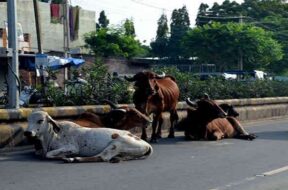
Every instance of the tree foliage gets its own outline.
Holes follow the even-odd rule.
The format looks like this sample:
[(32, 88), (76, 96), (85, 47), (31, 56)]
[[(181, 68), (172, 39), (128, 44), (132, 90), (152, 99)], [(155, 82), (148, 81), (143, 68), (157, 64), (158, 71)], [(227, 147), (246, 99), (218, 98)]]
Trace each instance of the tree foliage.
[(101, 28), (101, 29), (89, 33), (84, 36), (85, 44), (86, 42), (86, 47), (90, 49), (96, 56), (101, 57), (107, 57), (111, 56), (116, 57), (121, 57), (130, 58), (132, 57), (144, 55), (146, 51), (142, 46), (140, 42), (133, 37), (135, 36), (127, 35), (126, 35), (123, 29), (115, 28)]
[(126, 19), (124, 23), (124, 25), (125, 35), (130, 36), (136, 37), (134, 36), (136, 36), (135, 32), (134, 23), (132, 20)]
[(220, 70), (233, 69), (237, 69), (237, 64), (239, 56), (241, 56), (238, 51), (242, 51), (244, 69), (262, 69), (271, 63), (280, 60), (283, 56), (280, 44), (272, 38), (272, 32), (266, 32), (264, 29), (247, 24), (232, 23), (222, 24), (215, 22), (209, 25), (206, 25), (192, 29), (187, 35), (184, 42), (188, 56), (197, 56), (201, 62), (215, 64)]
[(280, 73), (288, 73), (288, 37), (287, 33), (288, 29), (288, 5), (285, 0), (245, 0), (240, 5), (233, 1), (226, 0), (220, 5), (216, 3), (210, 8), (206, 8), (207, 11), (198, 12), (197, 23), (198, 26), (202, 26), (212, 21), (217, 21), (222, 23), (229, 22), (239, 22), (242, 15), (243, 22), (252, 24), (274, 33), (273, 38), (279, 41), (283, 47), (284, 53), (283, 59), (275, 62), (272, 62), (266, 69), (271, 72)]
[(106, 11), (102, 10), (99, 15), (98, 22), (97, 24), (96, 22), (96, 28), (97, 30), (101, 28), (107, 28), (109, 24), (109, 19), (106, 17), (105, 12)]
[(168, 56), (172, 58), (177, 59), (181, 56), (183, 55), (183, 48), (181, 48), (182, 39), (183, 37), (189, 29), (190, 25), (190, 21), (188, 12), (186, 6), (181, 7), (183, 8), (173, 10), (172, 14), (170, 27), (171, 33), (171, 35), (168, 44), (169, 53)]
[(153, 55), (160, 57), (168, 56), (167, 55), (167, 50), (169, 37), (168, 36), (169, 29), (168, 26), (168, 20), (166, 15), (164, 14), (162, 14), (159, 19), (158, 21), (158, 25), (157, 30), (156, 37), (155, 41), (152, 41), (150, 45), (151, 45)]

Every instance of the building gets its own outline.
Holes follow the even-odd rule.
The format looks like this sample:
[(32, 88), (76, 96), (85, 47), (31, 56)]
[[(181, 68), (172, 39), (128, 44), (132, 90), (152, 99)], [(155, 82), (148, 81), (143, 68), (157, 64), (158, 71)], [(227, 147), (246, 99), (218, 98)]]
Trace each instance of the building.
[[(39, 2), (39, 21), (41, 25), (42, 35), (42, 48), (44, 52), (63, 52), (63, 40), (64, 36), (63, 31), (63, 25), (60, 21), (59, 23), (55, 22), (51, 19), (51, 3)], [(30, 38), (31, 48), (32, 51), (37, 51), (37, 40), (35, 22), (34, 12), (33, 1), (27, 0), (17, 0), (17, 9), (18, 23), (20, 23), (25, 34), (30, 34)], [(84, 41), (83, 36), (84, 34), (95, 30), (95, 12), (93, 11), (84, 10), (80, 8), (79, 13), (78, 38), (70, 42), (70, 49), (74, 50), (79, 48), (84, 45)], [(4, 28), (7, 21), (7, 2), (0, 2), (0, 28)]]
[[(34, 60), (33, 55), (24, 55), (23, 53), (28, 51), (33, 53), (38, 51), (35, 21), (33, 1), (27, 0), (17, 0), (17, 17), (23, 36), (23, 41), (19, 40), (19, 49), (21, 52), (19, 55), (20, 73), (20, 77), (27, 78), (26, 82), (31, 84), (35, 77), (35, 73), (32, 71), (25, 71), (25, 64)], [(55, 54), (62, 56), (64, 52), (64, 28), (61, 16), (58, 23), (53, 17), (53, 9), (50, 3), (40, 2), (38, 3), (39, 11), (39, 22), (41, 27), (42, 43), (42, 48), (45, 54)], [(76, 53), (85, 53), (85, 49), (81, 49), (85, 45), (83, 34), (96, 30), (95, 21), (95, 12), (81, 9), (80, 7), (77, 7), (77, 26), (72, 30), (71, 26), (71, 33), (75, 34), (76, 31), (78, 36), (74, 35), (70, 42), (70, 51)], [(7, 26), (7, 3), (0, 0), (0, 47), (5, 47), (7, 44), (6, 32), (5, 30)], [(3, 90), (3, 85), (5, 82), (5, 76), (8, 68), (6, 59), (0, 56), (0, 91)]]

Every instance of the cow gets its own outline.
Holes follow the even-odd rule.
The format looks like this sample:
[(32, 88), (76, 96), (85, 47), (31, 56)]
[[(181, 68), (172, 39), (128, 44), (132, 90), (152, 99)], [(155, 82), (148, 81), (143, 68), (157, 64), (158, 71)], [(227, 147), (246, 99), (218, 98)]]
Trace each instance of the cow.
[[(160, 76), (153, 72), (148, 71), (144, 71), (136, 74), (132, 77), (125, 77), (126, 80), (130, 82), (134, 82), (135, 90), (133, 97), (133, 103), (135, 104), (135, 108), (144, 113), (148, 115), (153, 114), (152, 131), (151, 138), (150, 142), (157, 142), (157, 138), (161, 138), (161, 127), (163, 122), (163, 118), (162, 113), (166, 111), (170, 112), (170, 122), (171, 124), (169, 132), (168, 138), (174, 138), (174, 125), (178, 120), (178, 116), (176, 108), (180, 93), (178, 86), (174, 77), (170, 76), (165, 76), (165, 74)], [(147, 136), (146, 129), (142, 127), (142, 133), (141, 138), (147, 141)]]
[[(144, 114), (143, 114), (135, 108), (131, 108), (127, 106), (123, 106), (119, 107), (117, 106), (113, 103), (110, 101), (106, 100), (102, 102), (108, 103), (111, 106), (112, 110), (107, 113), (99, 114), (101, 113), (95, 113), (91, 111), (86, 111), (80, 115), (80, 116), (75, 119), (72, 119), (71, 121), (81, 126), (81, 127), (96, 128), (104, 127), (108, 128), (112, 128), (122, 130), (129, 130), (136, 127), (145, 128), (151, 123), (151, 119)], [(41, 155), (42, 153), (42, 146), (38, 139), (34, 137), (31, 137), (27, 138), (30, 143), (34, 145), (36, 155)]]
[(63, 121), (59, 122), (54, 120), (47, 112), (41, 111), (32, 112), (28, 119), (28, 127), (25, 132), (25, 136), (30, 137), (37, 137), (42, 143), (44, 157), (50, 159), (58, 159), (63, 160), (66, 162), (98, 162), (102, 161), (113, 162), (117, 162), (122, 160), (143, 159), (151, 155), (153, 151), (152, 146), (129, 132), (130, 131), (105, 128), (86, 128), (69, 121)]
[(112, 128), (122, 130), (129, 130), (136, 127), (145, 128), (151, 123), (151, 122), (150, 118), (136, 109), (137, 108), (133, 108), (126, 106), (122, 106), (120, 107), (121, 108), (113, 109), (107, 113), (99, 114), (101, 113), (94, 113), (90, 111), (87, 111), (83, 113), (77, 118), (73, 120), (72, 121), (77, 124), (84, 127), (95, 128), (104, 127), (108, 128)]
[(189, 98), (185, 100), (187, 104), (193, 108), (187, 110), (187, 117), (182, 120), (179, 128), (183, 128), (185, 132), (184, 132), (186, 140), (198, 140), (202, 139), (207, 140), (220, 140), (224, 138), (237, 138), (241, 139), (252, 140), (257, 137), (253, 134), (249, 134), (235, 117), (231, 116), (227, 116), (227, 113), (223, 111), (223, 109), (212, 100), (208, 99), (202, 99), (196, 102), (192, 102)]

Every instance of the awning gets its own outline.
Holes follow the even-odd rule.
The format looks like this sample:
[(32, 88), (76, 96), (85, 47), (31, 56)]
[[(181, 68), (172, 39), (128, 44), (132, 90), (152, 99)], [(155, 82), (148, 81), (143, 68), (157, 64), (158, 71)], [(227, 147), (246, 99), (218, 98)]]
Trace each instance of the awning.
[[(61, 58), (57, 56), (48, 56), (44, 54), (41, 55), (37, 55), (23, 56), (19, 56), (20, 66), (21, 69), (25, 69), (33, 71), (34, 69), (35, 71), (35, 62), (39, 61), (39, 56), (41, 60), (42, 58), (40, 65), (42, 65), (45, 67), (47, 67), (52, 70), (60, 69), (66, 67), (78, 67), (86, 62), (85, 61), (84, 59), (76, 58)], [(39, 63), (38, 66), (39, 68)]]
[(74, 58), (62, 58), (55, 56), (48, 56), (48, 61), (47, 65), (42, 65), (45, 66), (46, 66), (52, 70), (61, 69), (61, 68), (73, 66), (74, 67), (78, 67), (83, 64), (85, 63), (85, 61), (84, 59)]

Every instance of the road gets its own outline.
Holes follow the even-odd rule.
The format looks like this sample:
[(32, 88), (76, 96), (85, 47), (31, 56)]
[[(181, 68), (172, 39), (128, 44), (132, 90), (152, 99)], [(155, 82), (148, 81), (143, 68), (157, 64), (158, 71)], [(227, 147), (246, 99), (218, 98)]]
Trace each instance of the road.
[(249, 141), (234, 139), (226, 139), (218, 142), (206, 141), (196, 141), (190, 142), (184, 141), (183, 134), (179, 132), (177, 138), (173, 139), (164, 138), (157, 144), (153, 144), (154, 152), (152, 156), (145, 160), (140, 160), (121, 162), (116, 164), (108, 163), (89, 163), (65, 164), (60, 161), (39, 160), (31, 150), (26, 150), (0, 153), (0, 190), (7, 190), (107, 190), (196, 190), (277, 190), (288, 190), (288, 118), (285, 119), (269, 120), (244, 124), (248, 131), (254, 133), (259, 137), (254, 141)]

